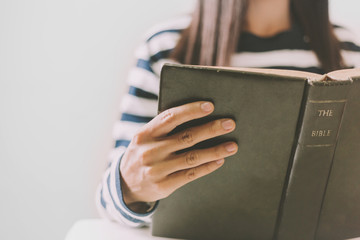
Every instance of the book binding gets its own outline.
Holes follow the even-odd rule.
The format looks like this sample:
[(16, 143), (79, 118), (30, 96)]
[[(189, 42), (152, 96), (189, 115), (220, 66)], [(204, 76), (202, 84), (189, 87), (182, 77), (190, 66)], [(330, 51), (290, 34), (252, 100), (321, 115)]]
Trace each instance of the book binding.
[(304, 111), (301, 117), (301, 126), (292, 164), (288, 177), (288, 183), (280, 211), (275, 239), (281, 240), (290, 239), (315, 239), (316, 230), (318, 223), (324, 197), (326, 190), (327, 181), (330, 174), (339, 130), (341, 126), (341, 122), (347, 100), (347, 96), (352, 82), (351, 80), (335, 81), (327, 78), (320, 81), (309, 82), (305, 91), (305, 104)]

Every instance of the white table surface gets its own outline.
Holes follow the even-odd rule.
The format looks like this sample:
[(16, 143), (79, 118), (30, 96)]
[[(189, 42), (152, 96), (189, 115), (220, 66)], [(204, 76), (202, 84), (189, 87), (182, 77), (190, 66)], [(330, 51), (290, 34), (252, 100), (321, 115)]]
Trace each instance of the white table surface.
[(123, 225), (114, 223), (109, 221), (105, 219), (84, 219), (78, 221), (74, 224), (66, 235), (65, 240), (128, 240), (170, 240), (170, 238), (165, 238), (155, 237), (151, 236), (151, 230), (149, 227), (145, 228), (133, 228)]
[[(155, 237), (151, 236), (151, 228), (132, 228), (109, 221), (105, 219), (84, 219), (76, 222), (71, 228), (67, 234), (65, 240), (175, 240), (170, 238), (165, 238)], [(350, 240), (360, 240), (360, 238), (354, 238)]]

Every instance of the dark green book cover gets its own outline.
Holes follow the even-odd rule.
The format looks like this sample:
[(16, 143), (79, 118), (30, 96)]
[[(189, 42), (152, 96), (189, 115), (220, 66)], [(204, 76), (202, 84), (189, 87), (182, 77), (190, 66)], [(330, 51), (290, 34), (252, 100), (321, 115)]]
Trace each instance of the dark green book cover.
[[(152, 235), (188, 239), (304, 239), (301, 234), (295, 238), (288, 238), (291, 234), (286, 230), (294, 228), (305, 236), (317, 236), (321, 239), (329, 239), (322, 236), (333, 234), (328, 228), (335, 213), (332, 209), (333, 201), (323, 201), (323, 195), (337, 195), (337, 186), (330, 183), (337, 177), (329, 172), (334, 169), (332, 156), (338, 139), (332, 135), (330, 141), (334, 146), (332, 152), (327, 148), (306, 147), (306, 145), (322, 145), (312, 139), (312, 131), (323, 131), (319, 127), (325, 120), (316, 120), (313, 115), (323, 108), (321, 104), (309, 105), (308, 97), (314, 97), (315, 101), (331, 98), (323, 89), (323, 84), (318, 84), (325, 76), (284, 71), (272, 71), (237, 69), (215, 68), (178, 65), (165, 65), (162, 72), (159, 102), (159, 112), (169, 108), (198, 100), (210, 100), (215, 104), (215, 111), (209, 116), (203, 119), (191, 122), (182, 127), (200, 124), (217, 118), (230, 117), (236, 121), (237, 126), (235, 131), (227, 135), (204, 142), (195, 147), (207, 147), (231, 139), (238, 141), (239, 149), (236, 155), (227, 158), (223, 167), (211, 174), (188, 184), (174, 192), (171, 196), (161, 201), (154, 216), (152, 230)], [(302, 184), (303, 177), (291, 179), (294, 175), (294, 164), (305, 154), (310, 154), (309, 150), (299, 152), (301, 147), (322, 152), (327, 166), (322, 174), (313, 174), (305, 177), (307, 182), (317, 181), (317, 175), (321, 175), (320, 184), (313, 184), (309, 191), (316, 191), (313, 197), (306, 196), (299, 198), (300, 203), (291, 199), (292, 191), (308, 193)], [(336, 114), (341, 113), (338, 117), (326, 124), (336, 133), (348, 112), (343, 113), (346, 104), (336, 104)], [(351, 86), (353, 81), (342, 81), (332, 89), (340, 88), (340, 94), (333, 99), (346, 97), (349, 91), (357, 100), (359, 94), (353, 93)], [(309, 219), (316, 224), (313, 230), (296, 226)], [(304, 217), (290, 215), (298, 213), (299, 208), (305, 208), (309, 204), (317, 210), (305, 211)], [(350, 181), (353, 186), (360, 181), (355, 171), (348, 179), (339, 181)], [(356, 200), (360, 203), (360, 189), (349, 198), (354, 205)], [(348, 230), (349, 237), (360, 236), (360, 228)], [(317, 122), (305, 129), (304, 118)], [(354, 147), (352, 155), (359, 156), (359, 151)], [(356, 222), (360, 227), (360, 219), (349, 217)], [(360, 208), (350, 216), (360, 215)], [(296, 165), (300, 172), (304, 170), (302, 165)], [(355, 136), (360, 143), (359, 132), (355, 132)], [(311, 154), (312, 160), (317, 162), (316, 155)], [(317, 168), (322, 169), (322, 164), (315, 164)], [(358, 115), (360, 110), (351, 109)], [(349, 159), (349, 168), (354, 163)], [(333, 190), (326, 192), (326, 187)], [(327, 84), (334, 81), (323, 81)], [(360, 168), (360, 160), (356, 165)], [(339, 198), (335, 203), (341, 203)], [(322, 191), (315, 190), (322, 187)]]

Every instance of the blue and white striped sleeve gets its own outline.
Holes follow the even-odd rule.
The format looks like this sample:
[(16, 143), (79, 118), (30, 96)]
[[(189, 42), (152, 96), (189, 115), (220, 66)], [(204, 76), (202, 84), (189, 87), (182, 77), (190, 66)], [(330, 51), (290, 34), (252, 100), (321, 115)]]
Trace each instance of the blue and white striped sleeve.
[[(123, 222), (127, 225), (135, 227), (143, 226), (149, 224), (155, 208), (145, 214), (138, 214), (129, 209), (125, 204), (122, 197), (120, 171), (120, 164), (122, 156), (137, 130), (151, 120), (157, 114), (157, 89), (159, 82), (159, 78), (153, 71), (149, 60), (145, 55), (147, 53), (141, 53), (143, 56), (137, 58), (137, 62), (135, 67), (130, 72), (128, 80), (128, 92), (123, 96), (120, 108), (121, 115), (119, 120), (115, 123), (113, 131), (114, 147), (110, 154), (110, 161), (109, 166), (104, 174), (102, 182), (99, 187), (97, 195), (97, 205), (99, 210), (105, 217), (118, 222)], [(140, 49), (136, 54), (138, 56), (142, 50)]]
[(108, 167), (103, 176), (102, 181), (98, 188), (96, 199), (98, 210), (102, 216), (111, 220), (124, 223), (129, 226), (138, 227), (147, 225), (151, 222), (151, 218), (156, 208), (156, 204), (147, 214), (139, 214), (129, 209), (125, 204), (122, 197), (120, 172), (119, 168), (122, 156), (136, 132), (140, 128), (157, 115), (157, 105), (160, 69), (165, 62), (169, 62), (168, 56), (170, 52), (175, 46), (180, 36), (180, 33), (183, 25), (180, 24), (177, 28), (173, 28), (159, 31), (147, 38), (144, 44), (139, 47), (135, 53), (136, 61), (134, 67), (130, 70), (127, 83), (128, 85), (128, 92), (123, 96), (120, 107), (121, 117), (115, 124), (113, 134), (115, 145), (110, 155), (110, 162)]

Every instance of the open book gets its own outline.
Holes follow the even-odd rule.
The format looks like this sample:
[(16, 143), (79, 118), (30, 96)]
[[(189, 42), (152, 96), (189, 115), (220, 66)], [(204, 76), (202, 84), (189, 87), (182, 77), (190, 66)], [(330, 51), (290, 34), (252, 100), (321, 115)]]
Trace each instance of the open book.
[(166, 199), (162, 199), (154, 216), (152, 229), (153, 235), (189, 239), (277, 239), (281, 240), (336, 239), (346, 239), (360, 236), (360, 69), (351, 69), (336, 71), (323, 75), (295, 71), (262, 69), (226, 68), (180, 65), (165, 65), (162, 70), (159, 103), (159, 112), (172, 107), (199, 100), (208, 100), (214, 102), (215, 110), (209, 117), (188, 123), (178, 129), (224, 117), (231, 117), (236, 121), (237, 126), (234, 132), (202, 143), (196, 146), (200, 148), (207, 147), (232, 139), (239, 143), (238, 153), (228, 158), (220, 169), (179, 189)]

